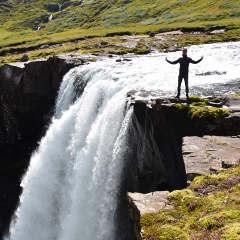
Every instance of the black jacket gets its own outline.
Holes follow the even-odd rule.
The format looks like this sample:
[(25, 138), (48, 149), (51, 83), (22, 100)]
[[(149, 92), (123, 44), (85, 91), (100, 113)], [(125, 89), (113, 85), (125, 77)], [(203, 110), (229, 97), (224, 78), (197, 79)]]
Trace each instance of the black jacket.
[(189, 63), (197, 64), (198, 63), (202, 60), (202, 58), (196, 61), (192, 60), (191, 58), (186, 56), (186, 57), (184, 56), (180, 58), (175, 61), (171, 61), (167, 60), (166, 61), (171, 64), (175, 64), (180, 63), (179, 74), (188, 74), (189, 67)]

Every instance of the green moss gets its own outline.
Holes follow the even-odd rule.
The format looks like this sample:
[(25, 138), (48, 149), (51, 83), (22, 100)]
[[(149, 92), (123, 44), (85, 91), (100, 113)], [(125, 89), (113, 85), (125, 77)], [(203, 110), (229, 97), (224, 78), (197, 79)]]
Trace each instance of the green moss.
[(224, 240), (233, 239), (240, 239), (240, 230), (239, 226), (240, 212), (240, 163), (233, 167), (222, 171), (216, 175), (210, 175), (196, 177), (187, 189), (172, 191), (167, 197), (167, 198), (175, 208), (175, 210), (161, 210), (157, 213), (145, 214), (141, 217), (141, 223), (143, 231), (142, 235), (143, 239), (211, 239), (220, 239)]
[(215, 118), (217, 119), (226, 117), (230, 115), (230, 112), (228, 110), (221, 108), (212, 107), (208, 106), (196, 106), (189, 108), (189, 109), (188, 113), (190, 118), (196, 118), (194, 117), (201, 118)]
[(240, 211), (231, 209), (232, 210), (224, 210), (217, 212), (211, 213), (204, 217), (200, 219), (199, 219), (198, 223), (203, 227), (201, 228), (214, 229), (218, 229), (222, 227), (223, 227), (229, 223), (231, 223), (234, 221), (238, 221), (239, 218), (240, 220)]
[(199, 97), (200, 96), (196, 96), (192, 95), (194, 96), (189, 96), (188, 102), (189, 101), (191, 103), (200, 103), (198, 102), (207, 103), (208, 101), (209, 100)]
[(205, 102), (192, 102), (191, 105), (194, 106), (199, 106), (204, 107), (208, 104)]
[(183, 202), (185, 202), (183, 203), (188, 202), (195, 198), (194, 194), (190, 189), (187, 189), (183, 190), (176, 190), (170, 193), (167, 197), (167, 199), (173, 202), (179, 204), (177, 205), (181, 205)]
[(161, 233), (158, 237), (157, 239), (161, 240), (172, 239), (180, 239), (178, 240), (185, 239), (190, 239), (189, 237), (184, 230), (179, 227), (167, 224), (163, 226), (162, 226), (161, 230), (160, 228)]
[(211, 156), (212, 154), (210, 152), (206, 151), (206, 153), (205, 153), (207, 157)]
[(119, 55), (123, 55), (129, 53), (127, 51), (122, 49), (117, 49), (119, 50), (111, 50), (110, 49), (109, 54)]
[(234, 185), (232, 183), (240, 181), (240, 164), (238, 164), (236, 168), (228, 168), (230, 169), (220, 171), (220, 173), (216, 175), (213, 175), (207, 174), (203, 176), (196, 176), (194, 179), (194, 180), (191, 185), (190, 189), (195, 188), (199, 185), (217, 185), (226, 181), (227, 184), (230, 185)]
[(195, 187), (198, 185), (216, 185), (220, 182), (219, 175), (214, 175), (206, 174), (208, 175), (201, 176), (197, 176), (194, 178), (194, 182), (193, 182), (192, 186), (196, 186)]
[(145, 48), (135, 48), (134, 50), (133, 48), (133, 53), (140, 55), (145, 54), (147, 54), (151, 52), (149, 49)]
[(240, 239), (240, 223), (238, 222), (239, 223), (234, 223), (228, 224), (222, 229), (223, 231), (223, 235), (222, 233), (221, 239), (235, 240)]
[(203, 229), (205, 228), (209, 230), (217, 229), (223, 226), (223, 224), (222, 223), (217, 221), (214, 219), (213, 219), (209, 216), (205, 217), (203, 220), (202, 218), (200, 222), (199, 220), (199, 223)]
[(172, 106), (177, 108), (178, 109), (182, 111), (187, 110), (189, 109), (188, 105), (179, 103), (175, 103), (177, 104), (173, 104)]
[[(152, 226), (152, 225), (157, 223), (172, 224), (176, 225), (179, 220), (180, 219), (182, 218), (182, 214), (177, 210), (165, 210), (163, 209), (159, 211), (159, 214), (151, 213), (144, 214), (142, 218), (141, 219), (141, 224), (148, 227)], [(165, 214), (166, 213), (168, 214)]]
[(145, 239), (149, 239), (164, 240), (169, 239), (181, 240), (185, 239), (186, 240), (190, 239), (190, 238), (186, 232), (182, 229), (180, 227), (168, 224), (167, 224), (160, 226), (156, 224), (147, 229), (146, 228), (142, 234), (142, 238)]
[(207, 105), (208, 101), (207, 99), (203, 99), (197, 96), (190, 96), (189, 99), (189, 103), (191, 103), (191, 105), (189, 105), (178, 103), (171, 105), (174, 107), (175, 107), (181, 111), (183, 111), (187, 110), (188, 112), (188, 116), (191, 118), (213, 118), (217, 119), (226, 117), (230, 115), (230, 112), (227, 110), (226, 109), (209, 106)]

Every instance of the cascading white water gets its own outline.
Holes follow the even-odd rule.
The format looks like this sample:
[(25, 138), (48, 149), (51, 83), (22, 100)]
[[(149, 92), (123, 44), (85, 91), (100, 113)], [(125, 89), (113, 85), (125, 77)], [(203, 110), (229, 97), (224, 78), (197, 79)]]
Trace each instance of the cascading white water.
[[(135, 58), (130, 62), (117, 63), (112, 59), (73, 69), (65, 76), (58, 97), (54, 116), (46, 134), (40, 143), (39, 147), (32, 156), (29, 168), (22, 182), (23, 192), (21, 196), (19, 206), (12, 221), (9, 239), (14, 240), (109, 240), (119, 239), (115, 235), (114, 215), (122, 170), (124, 166), (123, 155), (126, 150), (126, 135), (132, 112), (132, 108), (126, 109), (126, 95), (129, 90), (138, 89), (148, 89), (162, 95), (175, 95), (177, 80), (177, 68), (165, 62), (165, 54), (161, 53)], [(235, 70), (239, 68), (240, 62), (239, 55), (235, 55), (240, 43), (225, 44), (207, 45), (192, 47), (192, 58), (196, 59), (204, 53), (205, 57), (202, 63), (190, 66), (190, 91), (200, 95), (206, 95), (210, 92), (217, 92), (226, 82), (236, 87), (240, 80)], [(76, 99), (75, 87), (77, 83), (86, 87), (80, 98)], [(201, 76), (195, 73), (212, 72), (226, 70), (226, 74), (220, 76), (216, 75)], [(168, 59), (175, 59), (181, 54), (177, 53), (168, 53)], [(220, 62), (216, 56), (223, 56)], [(226, 92), (234, 91), (225, 87)], [(221, 63), (224, 59), (225, 64)]]
[[(22, 182), (22, 186), (24, 190), (20, 200), (20, 205), (16, 212), (16, 216), (12, 223), (9, 239), (16, 240), (22, 239), (27, 240), (46, 240), (57, 239), (61, 240), (88, 239), (115, 239), (114, 219), (117, 197), (123, 165), (122, 151), (126, 151), (126, 133), (132, 112), (131, 106), (125, 114), (126, 103), (124, 91), (119, 91), (117, 83), (108, 79), (107, 74), (101, 69), (82, 69), (78, 68), (71, 71), (65, 78), (67, 84), (63, 81), (64, 91), (61, 87), (58, 104), (62, 111), (61, 115), (56, 109), (56, 115), (44, 138), (42, 139), (38, 150), (33, 154), (29, 168)], [(83, 75), (83, 81), (89, 81), (86, 89), (81, 97), (69, 109), (69, 96), (73, 95), (73, 76)]]

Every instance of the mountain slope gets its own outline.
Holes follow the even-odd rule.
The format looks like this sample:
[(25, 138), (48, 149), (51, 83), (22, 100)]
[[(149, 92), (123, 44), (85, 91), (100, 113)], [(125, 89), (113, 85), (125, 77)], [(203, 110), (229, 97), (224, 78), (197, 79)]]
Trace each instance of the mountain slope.
[[(240, 2), (237, 0), (232, 0), (227, 2), (222, 0), (193, 1), (181, 0), (171, 0), (167, 1), (161, 0), (150, 1), (146, 0), (104, 0), (100, 1), (90, 0), (80, 1), (50, 0), (52, 2), (28, 0), (21, 1), (17, 0), (1, 0), (0, 3), (1, 14), (0, 21), (3, 25), (4, 30), (17, 31), (22, 31), (28, 29), (35, 30), (40, 27), (52, 32), (63, 31), (67, 29), (78, 28), (88, 29), (89, 28), (106, 28), (140, 26), (151, 25), (168, 26), (172, 27), (195, 26), (209, 27), (219, 25), (238, 26), (240, 14)], [(52, 21), (47, 20), (51, 14), (53, 16)]]
[[(30, 51), (36, 52), (30, 56), (33, 58), (44, 57), (64, 52), (76, 51), (81, 49), (81, 52), (90, 51), (94, 51), (91, 46), (96, 46), (96, 41), (89, 47), (89, 38), (128, 35), (134, 35), (147, 34), (151, 32), (157, 33), (175, 30), (180, 30), (183, 32), (199, 31), (206, 35), (196, 37), (184, 35), (185, 39), (177, 39), (179, 46), (220, 41), (238, 41), (240, 38), (240, 4), (239, 0), (231, 0), (227, 2), (223, 0), (153, 0), (65, 0), (53, 0), (49, 1), (39, 0), (0, 0), (0, 56), (4, 56), (4, 59), (0, 60), (3, 63), (15, 61), (19, 58), (18, 54)], [(225, 29), (225, 35), (214, 37), (209, 34), (213, 29)], [(62, 43), (75, 42), (80, 40), (87, 40), (79, 46), (62, 46)], [(43, 51), (41, 48), (42, 45), (54, 46), (54, 48)], [(115, 52), (123, 53), (127, 49), (117, 49)], [(143, 47), (144, 43), (137, 47), (136, 51)], [(55, 47), (60, 44), (63, 48)], [(144, 48), (140, 52), (146, 52)], [(37, 48), (39, 52), (35, 51)]]

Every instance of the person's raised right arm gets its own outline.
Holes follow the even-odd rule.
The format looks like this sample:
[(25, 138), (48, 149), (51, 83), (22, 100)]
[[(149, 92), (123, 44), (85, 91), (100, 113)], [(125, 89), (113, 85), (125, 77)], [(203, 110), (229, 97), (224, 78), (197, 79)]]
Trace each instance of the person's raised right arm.
[(171, 61), (167, 59), (167, 56), (165, 59), (168, 63), (172, 64), (176, 64), (180, 62), (180, 58), (174, 61)]

